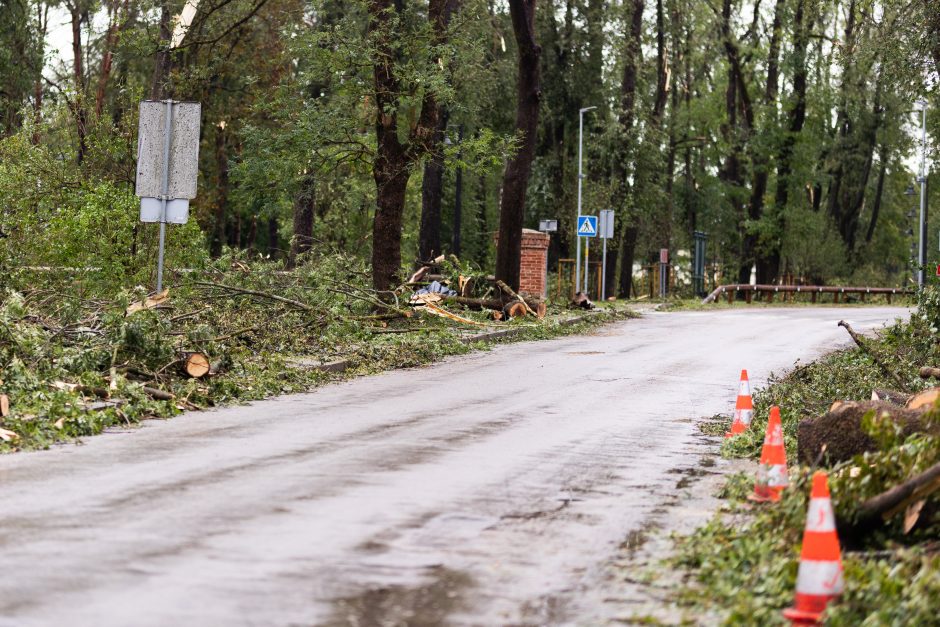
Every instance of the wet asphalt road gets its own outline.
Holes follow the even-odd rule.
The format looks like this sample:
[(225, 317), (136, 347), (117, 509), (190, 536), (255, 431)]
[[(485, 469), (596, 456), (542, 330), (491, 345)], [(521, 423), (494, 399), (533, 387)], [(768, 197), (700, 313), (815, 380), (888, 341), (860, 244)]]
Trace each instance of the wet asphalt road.
[(0, 458), (0, 625), (168, 625), (591, 624), (602, 616), (597, 588), (604, 563), (676, 487), (676, 473), (695, 465), (702, 438), (693, 423), (699, 417), (731, 412), (742, 366), (757, 385), (769, 374), (849, 342), (836, 322), (843, 317), (864, 331), (907, 313), (897, 308), (822, 309), (793, 308), (654, 314), (602, 328), (592, 335), (500, 347), (434, 365), (326, 386), (316, 392), (146, 424), (143, 428), (89, 439), (82, 445)]

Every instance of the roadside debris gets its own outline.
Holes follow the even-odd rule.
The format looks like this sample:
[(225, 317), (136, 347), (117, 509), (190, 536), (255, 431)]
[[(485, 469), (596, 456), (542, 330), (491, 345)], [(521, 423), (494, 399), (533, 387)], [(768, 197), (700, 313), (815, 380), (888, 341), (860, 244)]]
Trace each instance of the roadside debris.
[(579, 308), (589, 310), (596, 308), (594, 304), (585, 293), (578, 291), (574, 296), (571, 302), (571, 307), (575, 308)]
[[(840, 322), (858, 346), (801, 366), (753, 395), (754, 422), (739, 425), (721, 447), (724, 455), (753, 458), (760, 449), (760, 465), (755, 477), (745, 473), (729, 476), (724, 489), (726, 504), (709, 523), (679, 542), (676, 562), (693, 571), (697, 583), (679, 593), (682, 599), (696, 610), (719, 608), (728, 624), (779, 624), (783, 615), (795, 625), (932, 624), (936, 621), (936, 599), (940, 593), (940, 525), (940, 387), (924, 388), (924, 380), (940, 375), (940, 369), (918, 364), (936, 364), (940, 358), (936, 329), (940, 324), (940, 290), (927, 290), (916, 313), (874, 338), (862, 337), (846, 322)], [(803, 528), (802, 558), (797, 566), (793, 553), (799, 528)], [(786, 457), (797, 458), (800, 465), (786, 468)], [(746, 589), (759, 589), (761, 594), (740, 594)]]

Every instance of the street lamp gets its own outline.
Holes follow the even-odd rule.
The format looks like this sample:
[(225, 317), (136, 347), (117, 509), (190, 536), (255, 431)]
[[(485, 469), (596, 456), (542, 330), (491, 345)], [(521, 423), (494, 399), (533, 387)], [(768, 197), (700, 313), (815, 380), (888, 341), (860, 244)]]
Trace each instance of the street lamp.
[[(597, 108), (596, 106), (592, 106), (579, 109), (579, 133), (578, 156), (578, 200), (577, 213), (579, 219), (582, 212), (582, 181), (583, 177), (582, 170), (582, 148), (583, 126), (583, 119), (584, 113)], [(576, 225), (576, 239), (577, 245), (576, 250), (575, 273), (575, 286), (577, 291), (580, 286), (580, 272), (581, 238), (577, 231)], [(585, 265), (585, 286), (584, 291), (586, 291), (588, 268), (586, 260)], [(575, 224), (577, 225), (577, 219)]]
[(927, 144), (926, 123), (927, 101), (920, 100), (915, 103), (919, 108), (922, 117), (921, 134), (921, 164), (919, 177), (915, 180), (920, 184), (920, 226), (918, 260), (918, 287), (922, 289), (926, 281), (927, 247), (927, 189), (926, 150)]

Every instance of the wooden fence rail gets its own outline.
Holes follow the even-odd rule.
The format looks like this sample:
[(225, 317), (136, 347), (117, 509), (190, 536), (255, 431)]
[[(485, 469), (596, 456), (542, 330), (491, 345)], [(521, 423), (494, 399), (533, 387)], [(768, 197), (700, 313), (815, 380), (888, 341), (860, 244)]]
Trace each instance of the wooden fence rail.
[(866, 287), (791, 285), (766, 285), (730, 284), (718, 287), (702, 300), (702, 305), (717, 301), (720, 295), (726, 295), (729, 303), (733, 302), (736, 293), (743, 292), (747, 303), (751, 303), (755, 295), (765, 294), (765, 302), (772, 302), (776, 294), (784, 294), (786, 299), (790, 294), (811, 294), (811, 303), (816, 303), (819, 294), (833, 294), (833, 302), (839, 304), (842, 294), (859, 294), (863, 303), (866, 295), (886, 295), (889, 304), (893, 295), (909, 295), (914, 293), (912, 289), (900, 288)]

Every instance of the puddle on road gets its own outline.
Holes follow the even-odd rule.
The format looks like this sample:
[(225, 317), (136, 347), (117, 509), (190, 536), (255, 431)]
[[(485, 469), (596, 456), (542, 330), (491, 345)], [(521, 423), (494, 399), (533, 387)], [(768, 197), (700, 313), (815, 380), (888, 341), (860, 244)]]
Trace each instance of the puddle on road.
[(394, 585), (371, 588), (355, 595), (334, 600), (332, 615), (322, 624), (331, 627), (396, 627), (400, 626), (419, 627), (430, 627), (446, 624), (450, 615), (466, 608), (463, 598), (463, 592), (474, 584), (472, 578), (467, 574), (442, 567), (429, 568), (432, 579), (427, 584), (410, 587)]

